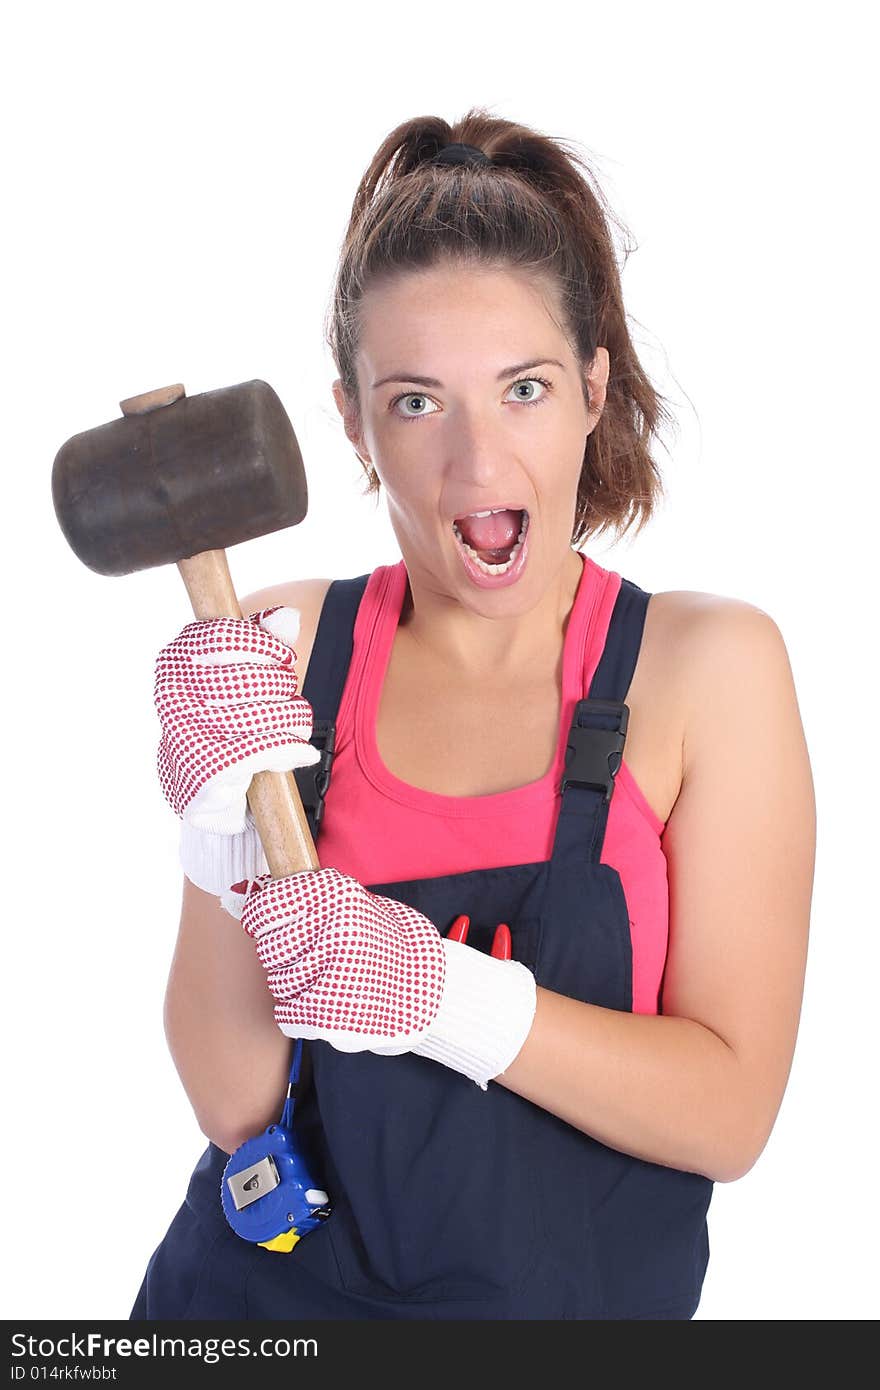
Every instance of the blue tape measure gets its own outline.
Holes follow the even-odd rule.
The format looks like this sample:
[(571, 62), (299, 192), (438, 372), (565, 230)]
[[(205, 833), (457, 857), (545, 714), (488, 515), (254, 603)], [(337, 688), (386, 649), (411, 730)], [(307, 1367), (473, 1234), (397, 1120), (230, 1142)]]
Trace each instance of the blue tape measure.
[(230, 1157), (225, 1167), (221, 1184), (221, 1200), (225, 1218), (234, 1231), (244, 1239), (276, 1251), (289, 1252), (301, 1237), (315, 1229), (331, 1214), (329, 1196), (312, 1178), (293, 1131), (294, 1088), (298, 1079), (303, 1039), (296, 1039), (287, 1096), (280, 1122), (269, 1126), (259, 1135), (245, 1141)]

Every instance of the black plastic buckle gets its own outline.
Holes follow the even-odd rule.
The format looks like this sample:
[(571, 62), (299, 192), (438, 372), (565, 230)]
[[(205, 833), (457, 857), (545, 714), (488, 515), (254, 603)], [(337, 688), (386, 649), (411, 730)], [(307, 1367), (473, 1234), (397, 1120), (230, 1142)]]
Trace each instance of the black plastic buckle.
[(628, 726), (629, 709), (623, 702), (595, 699), (587, 699), (577, 702), (575, 720), (580, 714), (612, 716), (620, 727), (611, 729), (579, 726), (574, 720), (569, 730), (565, 759), (565, 767), (560, 788), (563, 793), (568, 785), (590, 787), (604, 792), (604, 801), (610, 801), (614, 788), (614, 780), (621, 765)]
[(321, 751), (321, 760), (310, 765), (293, 769), (302, 803), (307, 815), (311, 816), (313, 837), (318, 834), (324, 810), (324, 801), (330, 782), (331, 768), (335, 747), (335, 723), (323, 720), (314, 720), (311, 743)]

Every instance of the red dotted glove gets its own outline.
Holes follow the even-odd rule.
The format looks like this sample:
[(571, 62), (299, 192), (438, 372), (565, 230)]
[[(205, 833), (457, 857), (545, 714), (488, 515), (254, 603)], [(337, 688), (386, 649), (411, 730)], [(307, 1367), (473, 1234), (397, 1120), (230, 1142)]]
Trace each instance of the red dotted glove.
[(285, 771), (320, 761), (320, 751), (309, 742), (313, 732), (313, 711), (308, 701), (299, 695), (293, 643), (299, 632), (299, 610), (278, 606), (255, 613), (244, 619), (201, 620), (188, 624), (174, 641), (162, 649), (157, 660), (154, 697), (162, 728), (157, 767), (164, 795), (174, 809), (190, 826), (217, 834), (233, 835), (246, 830), (246, 791), (256, 771)]
[(234, 886), (222, 901), (254, 941), (274, 999), (276, 1023), (286, 1036), (325, 1040), (344, 1052), (367, 1050), (389, 1055), (412, 1051), (462, 1072), (481, 1086), (504, 1070), (518, 1053), (531, 1026), (536, 1004), (535, 976), (520, 962), (498, 959), (441, 935), (434, 924), (411, 906), (371, 892), (353, 878), (332, 867), (272, 879), (268, 874)]

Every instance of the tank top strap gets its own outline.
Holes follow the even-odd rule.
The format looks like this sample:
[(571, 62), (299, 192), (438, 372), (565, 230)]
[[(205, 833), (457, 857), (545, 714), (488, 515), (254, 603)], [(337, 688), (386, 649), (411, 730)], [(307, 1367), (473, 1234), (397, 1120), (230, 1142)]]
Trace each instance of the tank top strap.
[[(553, 854), (571, 852), (597, 863), (601, 856), (614, 779), (622, 761), (629, 710), (623, 702), (637, 662), (650, 594), (622, 578), (600, 657), (591, 682), (588, 697), (577, 701), (567, 739), (565, 765), (560, 787), (562, 801)], [(338, 711), (352, 656), (354, 632), (358, 612), (370, 575), (332, 581), (326, 593), (301, 694), (312, 704), (314, 718), (312, 742), (321, 752), (321, 761), (309, 767), (295, 769), (294, 773), (313, 838), (317, 839), (331, 773)]]
[(629, 580), (622, 578), (619, 590), (610, 621), (602, 654), (590, 685), (589, 699), (622, 701), (630, 686), (639, 655), (650, 594)]
[(311, 743), (321, 751), (321, 760), (310, 766), (293, 770), (313, 840), (317, 839), (323, 814), (324, 802), (330, 779), (335, 742), (337, 716), (352, 656), (355, 624), (360, 605), (370, 574), (332, 581), (325, 595), (304, 682), (300, 692), (311, 704), (314, 717)]
[(608, 813), (617, 773), (622, 763), (629, 712), (624, 702), (638, 659), (650, 594), (622, 577), (609, 623), (601, 656), (594, 673), (587, 697), (577, 701), (568, 734), (564, 769), (559, 790), (562, 798), (554, 843), (553, 858), (599, 863), (603, 849)]

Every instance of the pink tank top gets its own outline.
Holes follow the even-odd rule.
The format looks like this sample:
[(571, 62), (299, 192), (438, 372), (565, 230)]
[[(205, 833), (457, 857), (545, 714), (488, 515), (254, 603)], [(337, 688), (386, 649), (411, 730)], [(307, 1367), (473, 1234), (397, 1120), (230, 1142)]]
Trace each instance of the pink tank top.
[[(548, 860), (552, 853), (567, 735), (577, 701), (587, 696), (603, 647), (622, 577), (581, 554), (584, 569), (565, 631), (561, 719), (554, 765), (543, 778), (517, 788), (482, 796), (452, 797), (417, 788), (394, 776), (381, 760), (375, 734), (381, 691), (408, 583), (404, 561), (374, 569), (366, 585), (354, 627), (352, 657), (337, 717), (336, 750), (320, 836), (320, 865), (335, 867), (366, 884), (439, 876), (478, 869)], [(624, 760), (616, 777), (601, 860), (619, 872), (628, 906), (633, 958), (633, 1013), (656, 1013), (667, 948), (668, 924), (667, 865), (659, 840), (665, 825), (650, 808)]]

